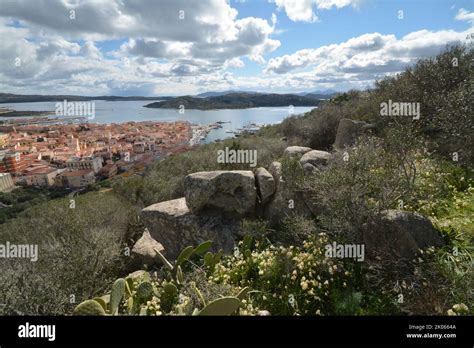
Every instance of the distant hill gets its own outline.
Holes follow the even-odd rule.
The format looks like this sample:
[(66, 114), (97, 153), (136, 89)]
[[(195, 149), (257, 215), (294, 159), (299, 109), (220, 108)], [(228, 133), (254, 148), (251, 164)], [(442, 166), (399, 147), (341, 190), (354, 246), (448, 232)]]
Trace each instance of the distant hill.
[(320, 100), (312, 96), (300, 96), (293, 94), (272, 94), (252, 93), (240, 92), (238, 93), (232, 93), (218, 96), (199, 98), (200, 97), (185, 96), (173, 98), (165, 101), (156, 102), (143, 106), (150, 108), (162, 108), (177, 109), (182, 105), (188, 109), (210, 110), (211, 109), (240, 109), (258, 107), (287, 106), (291, 105), (296, 106), (317, 106)]
[(310, 92), (303, 92), (298, 94), (298, 95), (305, 96), (309, 96), (320, 99), (329, 99), (333, 97), (340, 92), (335, 91), (335, 90), (328, 89), (326, 90), (318, 90)]
[(33, 102), (54, 102), (66, 100), (71, 101), (82, 101), (95, 100), (118, 101), (148, 100), (166, 100), (172, 97), (154, 97), (132, 96), (128, 97), (116, 96), (88, 96), (66, 95), (22, 95), (6, 93), (0, 93), (0, 103), (10, 103)]
[[(221, 92), (210, 91), (198, 94), (194, 97), (201, 97), (199, 98), (210, 97), (220, 96), (224, 95), (236, 93), (241, 93), (240, 91), (234, 90), (228, 90), (226, 91), (219, 91)], [(245, 92), (248, 93), (254, 93), (252, 92)]]

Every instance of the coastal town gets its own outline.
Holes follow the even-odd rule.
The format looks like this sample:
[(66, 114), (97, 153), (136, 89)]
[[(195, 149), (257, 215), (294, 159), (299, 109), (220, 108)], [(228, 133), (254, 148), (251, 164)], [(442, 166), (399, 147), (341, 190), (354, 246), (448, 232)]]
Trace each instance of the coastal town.
[(125, 176), (139, 174), (151, 162), (174, 153), (185, 151), (192, 146), (200, 143), (214, 126), (195, 126), (186, 121), (166, 122), (129, 122), (118, 124), (75, 123), (67, 124), (55, 124), (32, 122), (7, 122), (0, 126), (0, 191), (9, 191), (19, 186), (62, 187), (76, 190), (84, 188), (98, 181), (121, 175)]

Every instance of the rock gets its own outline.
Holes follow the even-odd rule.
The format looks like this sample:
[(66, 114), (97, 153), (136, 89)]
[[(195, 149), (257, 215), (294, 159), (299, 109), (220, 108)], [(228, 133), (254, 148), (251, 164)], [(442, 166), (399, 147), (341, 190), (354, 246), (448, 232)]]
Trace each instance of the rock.
[(303, 166), (303, 168), (305, 175), (310, 175), (314, 174), (318, 172), (318, 168), (309, 163), (305, 163)]
[(171, 259), (176, 259), (180, 252), (187, 246), (195, 246), (207, 240), (211, 240), (213, 242), (211, 250), (216, 251), (222, 249), (227, 253), (232, 252), (237, 238), (241, 238), (243, 234), (239, 218), (235, 216), (228, 216), (219, 212), (195, 215), (189, 210), (184, 197), (177, 199), (163, 202), (152, 205), (143, 209), (141, 213), (141, 220), (150, 232), (151, 237), (160, 242), (164, 248), (164, 254)]
[(370, 130), (374, 128), (374, 125), (361, 121), (351, 120), (352, 119), (343, 118), (339, 122), (334, 145), (334, 149), (341, 150), (347, 147), (354, 146), (356, 140), (361, 134), (369, 132)]
[(273, 177), (276, 186), (277, 188), (279, 184), (282, 180), (282, 164), (279, 162), (275, 161), (271, 163), (269, 167), (269, 171)]
[(263, 216), (265, 219), (269, 221), (271, 226), (277, 226), (281, 221), (281, 220), (287, 216), (296, 214), (306, 216), (311, 216), (312, 214), (306, 205), (303, 198), (303, 193), (295, 190), (290, 184), (285, 182), (282, 177), (282, 166), (280, 162), (272, 162), (269, 168), (269, 172), (273, 175), (276, 186), (276, 191), (267, 204), (264, 209)]
[(134, 279), (132, 280), (138, 279), (144, 276), (147, 272), (144, 270), (139, 270), (134, 272), (133, 272), (127, 275), (125, 278), (129, 278)]
[(310, 164), (317, 168), (323, 167), (327, 165), (331, 157), (331, 155), (329, 152), (317, 150), (311, 150), (303, 155), (300, 160), (300, 164), (304, 167), (305, 164)]
[(382, 257), (411, 259), (415, 256), (419, 249), (423, 249), (432, 246), (440, 247), (444, 245), (444, 241), (433, 226), (429, 219), (417, 213), (397, 210), (387, 210), (382, 213), (380, 221), (376, 223), (366, 224), (363, 230), (363, 240), (365, 244), (365, 249), (369, 256), (373, 256), (377, 255)]
[(263, 204), (267, 203), (269, 199), (274, 193), (276, 189), (276, 186), (274, 178), (265, 168), (261, 167), (256, 170), (255, 176), (257, 191), (258, 195), (260, 199), (260, 203)]
[(299, 158), (305, 154), (306, 153), (312, 150), (312, 149), (308, 147), (296, 146), (288, 146), (284, 151), (284, 155), (285, 155), (291, 158)]
[(154, 248), (162, 252), (164, 248), (161, 244), (151, 237), (151, 236), (147, 228), (145, 230), (141, 238), (137, 240), (131, 251), (132, 260), (133, 264), (137, 267), (142, 267), (145, 265), (152, 266), (155, 262), (156, 251), (155, 253)]
[(251, 214), (255, 211), (256, 197), (255, 178), (252, 171), (239, 171), (215, 171), (194, 173), (186, 176), (184, 182), (184, 187), (186, 202), (190, 210), (194, 213), (198, 213), (207, 208), (216, 209), (226, 212), (234, 212), (240, 215)]

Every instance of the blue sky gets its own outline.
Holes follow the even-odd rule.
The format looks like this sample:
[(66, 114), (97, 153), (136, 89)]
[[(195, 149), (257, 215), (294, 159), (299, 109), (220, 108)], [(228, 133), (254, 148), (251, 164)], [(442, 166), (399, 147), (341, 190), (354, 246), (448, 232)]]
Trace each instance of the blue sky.
[[(474, 32), (474, 2), (462, 0), (269, 0), (164, 0), (158, 1), (74, 0), (0, 0), (0, 91), (15, 93), (48, 93), (141, 95), (173, 95), (192, 94), (213, 90), (237, 89), (276, 92), (294, 92), (333, 89), (365, 88), (384, 76), (398, 73), (418, 59), (436, 54), (448, 44), (460, 43), (471, 45), (473, 40), (466, 40), (467, 35)], [(402, 10), (404, 19), (398, 18)]]

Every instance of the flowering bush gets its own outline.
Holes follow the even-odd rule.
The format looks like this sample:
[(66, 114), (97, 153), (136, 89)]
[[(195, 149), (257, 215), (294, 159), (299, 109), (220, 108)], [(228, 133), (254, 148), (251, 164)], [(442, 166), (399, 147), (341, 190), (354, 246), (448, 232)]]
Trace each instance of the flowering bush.
[[(253, 249), (248, 241), (241, 242), (233, 255), (225, 258), (217, 265), (208, 278), (214, 283), (242, 287), (248, 286), (252, 289), (250, 299), (254, 306), (266, 310), (275, 315), (314, 315), (337, 314), (361, 314), (363, 297), (360, 291), (358, 266), (354, 263), (335, 258), (329, 258), (325, 256), (325, 247), (329, 242), (328, 235), (321, 233), (311, 241), (305, 241), (302, 247), (286, 246), (269, 246), (261, 249), (258, 241), (253, 244)], [(242, 310), (240, 314), (251, 314)]]

